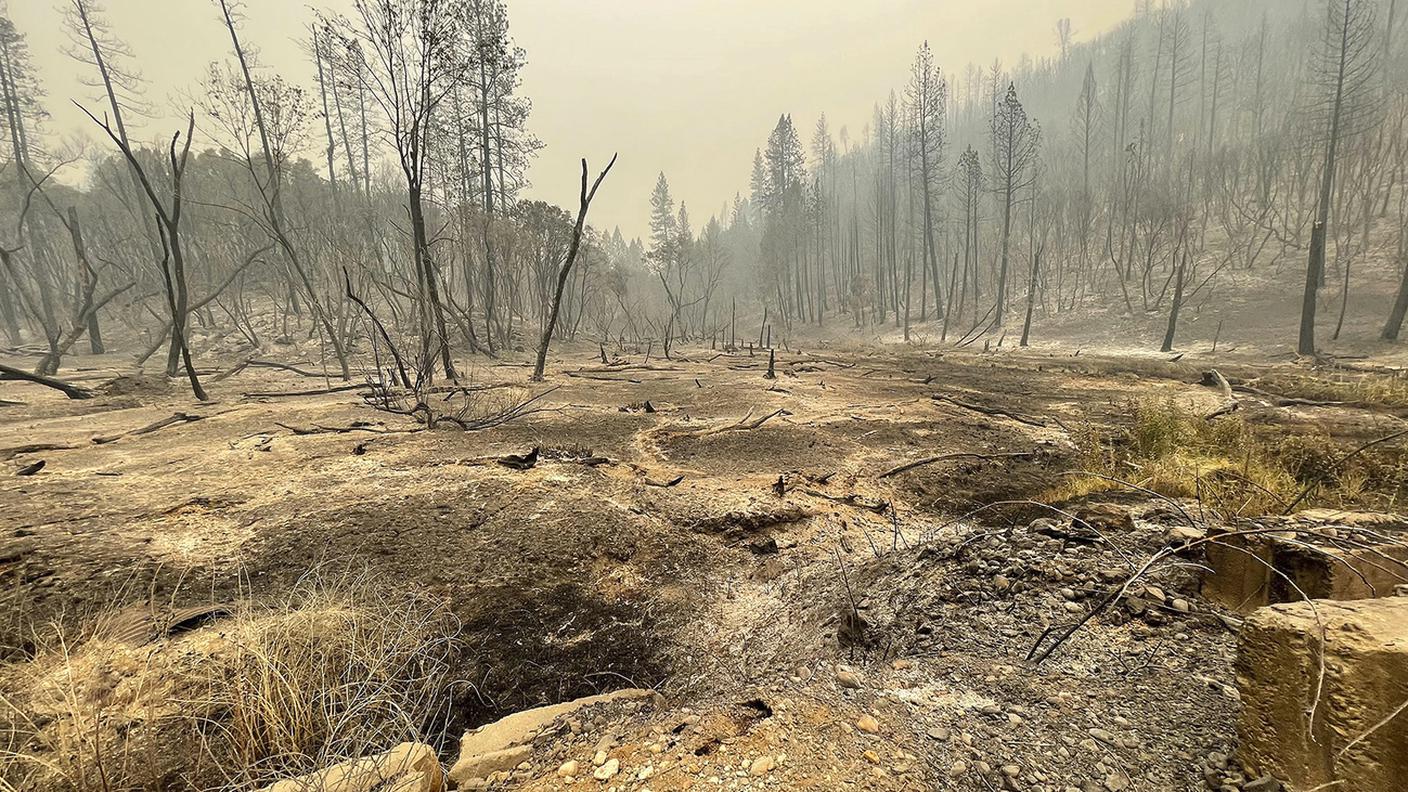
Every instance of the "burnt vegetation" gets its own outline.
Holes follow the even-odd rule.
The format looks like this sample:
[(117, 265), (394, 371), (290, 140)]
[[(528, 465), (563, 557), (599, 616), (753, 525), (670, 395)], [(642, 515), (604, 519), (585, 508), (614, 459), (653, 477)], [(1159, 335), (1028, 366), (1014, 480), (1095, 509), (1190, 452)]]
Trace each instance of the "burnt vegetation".
[[(1403, 782), (1408, 696), (1400, 638), (1408, 625), (1408, 389), (1401, 336), (1408, 302), (1408, 17), (1401, 0), (1139, 0), (1127, 18), (1099, 31), (1062, 17), (1031, 56), (962, 66), (922, 30), (869, 110), (780, 107), (735, 160), (709, 164), (738, 177), (701, 213), (681, 160), (704, 156), (682, 137), (676, 161), (639, 162), (648, 121), (545, 179), (543, 151), (579, 145), (535, 134), (534, 80), (513, 0), (330, 0), (287, 12), (286, 44), (260, 37), (269, 3), (205, 0), (208, 51), (173, 96), (155, 97), (129, 13), (96, 0), (58, 0), (43, 14), (0, 3), (0, 663), (0, 790), (557, 790), (820, 789), (1386, 791)], [(573, 85), (574, 112), (590, 122), (648, 97), (605, 96), (611, 86)], [(62, 26), (63, 51), (35, 52), (34, 17)], [(627, 229), (600, 220), (628, 192), (638, 215)], [(737, 143), (739, 121), (721, 112), (717, 137)], [(614, 58), (582, 31), (581, 58)], [(79, 78), (74, 94), (38, 63)]]

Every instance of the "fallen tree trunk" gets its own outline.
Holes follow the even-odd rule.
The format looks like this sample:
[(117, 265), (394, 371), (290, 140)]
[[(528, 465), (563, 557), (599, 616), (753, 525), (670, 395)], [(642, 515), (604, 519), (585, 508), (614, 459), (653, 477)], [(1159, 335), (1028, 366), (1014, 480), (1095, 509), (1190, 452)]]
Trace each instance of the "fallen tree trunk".
[(92, 398), (95, 394), (91, 391), (64, 381), (45, 375), (37, 374), (0, 364), (0, 381), (26, 381), (45, 386), (62, 392), (70, 399), (76, 400)]
[(885, 471), (876, 477), (881, 479), (892, 477), (916, 468), (944, 461), (963, 458), (973, 458), (987, 460), (1002, 458), (1032, 458), (1036, 452), (1012, 452), (988, 454), (984, 454), (973, 452), (957, 452), (928, 457), (902, 464)]

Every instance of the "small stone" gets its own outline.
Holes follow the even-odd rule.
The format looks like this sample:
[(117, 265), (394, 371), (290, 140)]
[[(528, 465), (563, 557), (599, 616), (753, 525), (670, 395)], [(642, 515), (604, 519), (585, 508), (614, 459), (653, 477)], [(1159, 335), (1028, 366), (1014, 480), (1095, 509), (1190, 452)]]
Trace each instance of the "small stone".
[(965, 774), (968, 769), (966, 762), (962, 760), (958, 760), (952, 765), (949, 772), (950, 776), (956, 777)]
[(1112, 732), (1102, 728), (1091, 728), (1089, 731), (1090, 735), (1101, 742), (1111, 745), (1116, 745), (1116, 739)]
[(845, 668), (838, 668), (836, 672), (836, 680), (838, 685), (845, 689), (859, 689), (862, 685), (861, 678), (855, 671)]
[(891, 662), (892, 669), (898, 671), (913, 669), (913, 662), (906, 659), (898, 659)]
[(1282, 788), (1281, 782), (1272, 776), (1267, 775), (1247, 783), (1243, 787), (1243, 792), (1281, 792)]
[(866, 750), (863, 755), (865, 759), (873, 764), (880, 764), (880, 756), (873, 750)]
[(1171, 605), (1174, 610), (1183, 613), (1188, 613), (1191, 611), (1191, 607), (1187, 599), (1177, 598), (1172, 601)]
[(1020, 725), (1023, 723), (1023, 719), (1021, 716), (1014, 713), (1010, 713), (1006, 716), (1010, 725)]
[(947, 728), (939, 727), (928, 729), (927, 736), (938, 741), (948, 741), (951, 735), (951, 731)]
[(771, 771), (775, 766), (775, 760), (769, 756), (763, 756), (753, 761), (749, 769), (751, 775), (756, 777), (765, 775)]
[(858, 719), (855, 724), (857, 729), (868, 734), (880, 734), (881, 726), (877, 719), (867, 713)]
[(1001, 770), (1004, 776), (1011, 778), (1015, 778), (1021, 775), (1021, 769), (1020, 765), (1011, 764), (1002, 766)]
[(596, 769), (592, 777), (599, 781), (606, 781), (612, 778), (619, 772), (620, 764), (618, 759), (612, 758)]
[(577, 776), (580, 772), (580, 764), (575, 760), (569, 760), (561, 765), (557, 771), (557, 775), (564, 778)]
[(599, 767), (605, 764), (608, 758), (608, 756), (605, 750), (598, 750), (594, 756), (592, 762), (594, 766)]
[(1112, 792), (1123, 792), (1129, 788), (1130, 784), (1130, 780), (1127, 774), (1122, 771), (1116, 770), (1106, 776), (1104, 782), (1106, 789)]
[(1008, 591), (1011, 587), (1011, 581), (1006, 576), (999, 574), (994, 577), (993, 581), (995, 588), (999, 591)]
[(636, 774), (636, 780), (643, 781), (650, 779), (654, 774), (654, 768), (650, 765), (646, 765)]
[(1181, 544), (1187, 542), (1198, 541), (1206, 538), (1206, 532), (1197, 528), (1186, 526), (1175, 526), (1169, 530), (1168, 535), (1170, 543), (1175, 544)]

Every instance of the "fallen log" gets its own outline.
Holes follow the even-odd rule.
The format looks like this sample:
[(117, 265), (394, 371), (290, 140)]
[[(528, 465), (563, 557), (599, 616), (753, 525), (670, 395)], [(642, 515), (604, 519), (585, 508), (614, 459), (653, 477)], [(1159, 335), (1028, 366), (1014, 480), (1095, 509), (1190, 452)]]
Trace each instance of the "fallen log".
[(994, 417), (1002, 417), (1029, 426), (1040, 428), (1047, 428), (1048, 424), (1042, 420), (1020, 415), (1001, 408), (989, 407), (959, 400), (942, 394), (932, 394), (931, 399), (938, 402), (946, 402), (961, 408)]
[(78, 447), (72, 445), (47, 443), (36, 443), (4, 448), (0, 448), (0, 461), (9, 461), (17, 456), (45, 451), (60, 450), (71, 450)]
[(37, 384), (63, 392), (70, 400), (76, 400), (93, 398), (95, 394), (91, 391), (68, 382), (51, 377), (0, 364), (0, 381), (25, 381)]
[(873, 503), (866, 503), (860, 495), (853, 493), (842, 496), (831, 495), (809, 488), (802, 490), (806, 495), (866, 510), (881, 515), (891, 507), (889, 501), (877, 501)]
[(260, 360), (250, 359), (247, 363), (249, 366), (278, 369), (288, 371), (306, 377), (322, 379), (328, 379), (332, 377), (330, 374), (311, 371), (299, 368), (293, 365), (281, 363), (274, 361)]
[(691, 434), (706, 436), (732, 431), (745, 431), (757, 429), (774, 417), (792, 415), (784, 408), (779, 408), (772, 412), (762, 416), (750, 422), (748, 418), (752, 415), (751, 411), (736, 423), (711, 429), (697, 430)]
[(1216, 387), (1221, 391), (1224, 401), (1219, 407), (1205, 416), (1205, 420), (1212, 420), (1220, 416), (1228, 414), (1241, 408), (1240, 401), (1236, 398), (1232, 387), (1226, 378), (1215, 368), (1204, 373), (1203, 378), (1204, 384)]
[(275, 392), (254, 392), (242, 394), (244, 398), (265, 398), (296, 397), (322, 395), (365, 389), (373, 389), (374, 385), (367, 383), (352, 384), (312, 390)]
[(194, 422), (206, 419), (210, 416), (190, 414), (183, 412), (177, 412), (170, 416), (159, 420), (134, 430), (109, 436), (96, 436), (91, 439), (92, 444), (107, 444), (128, 436), (149, 434), (170, 426)]
[(877, 478), (889, 478), (920, 467), (944, 461), (965, 458), (973, 458), (987, 460), (1003, 458), (1031, 458), (1037, 454), (1033, 452), (1012, 452), (985, 454), (974, 452), (959, 452), (944, 454), (923, 458), (899, 465), (879, 474)]

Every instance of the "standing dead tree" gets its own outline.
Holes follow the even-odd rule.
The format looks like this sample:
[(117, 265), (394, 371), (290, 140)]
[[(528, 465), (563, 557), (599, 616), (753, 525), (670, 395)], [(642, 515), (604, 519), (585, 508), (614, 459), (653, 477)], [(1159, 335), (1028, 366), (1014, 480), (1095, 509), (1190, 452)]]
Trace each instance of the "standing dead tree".
[[(146, 170), (124, 138), (118, 135), (105, 117), (101, 120), (79, 104), (80, 109), (104, 131), (119, 149), (135, 173), (155, 213), (162, 250), (161, 267), (171, 321), (171, 344), (182, 360), (194, 395), (201, 401), (209, 400), (192, 363), (186, 336), (186, 321), (189, 314), (189, 299), (185, 265), (185, 253), (181, 238), (181, 223), (183, 208), (183, 180), (188, 162), (195, 124), (194, 113), (190, 113), (184, 143), (178, 155), (177, 146), (182, 139), (179, 131), (173, 135), (168, 148), (171, 188), (170, 205), (166, 204), (158, 193)], [(167, 376), (177, 375), (174, 355), (168, 359)]]
[[(305, 290), (305, 296), (315, 320), (321, 325), (326, 341), (332, 346), (344, 380), (350, 379), (348, 356), (341, 336), (328, 317), (328, 311), (309, 274), (307, 260), (292, 239), (282, 197), (283, 167), (290, 154), (286, 149), (284, 138), (291, 136), (292, 132), (274, 128), (267, 118), (264, 98), (251, 70), (250, 59), (238, 33), (238, 4), (229, 0), (217, 0), (239, 67), (239, 78), (253, 119), (265, 171), (262, 182), (257, 170), (256, 161), (245, 140), (243, 163), (250, 174), (265, 208), (264, 217), (271, 237), (278, 245)], [(283, 108), (292, 118), (284, 119), (285, 126), (294, 127), (299, 121), (296, 102), (283, 102), (291, 107)]]
[(347, 47), (350, 73), (384, 116), (385, 131), (393, 147), (405, 184), (416, 284), (417, 321), (420, 339), (416, 369), (430, 373), (437, 355), (447, 378), (457, 377), (450, 353), (444, 308), (440, 293), (440, 275), (433, 253), (426, 217), (427, 190), (435, 116), (453, 90), (469, 78), (474, 61), (467, 54), (464, 12), (457, 4), (441, 0), (356, 0), (352, 19), (339, 19), (335, 29)]
[(1032, 183), (1034, 166), (1039, 152), (1040, 127), (1030, 118), (1019, 100), (1014, 84), (1009, 84), (1005, 97), (997, 106), (991, 124), (993, 151), (993, 172), (994, 188), (999, 193), (1003, 214), (1001, 233), (1001, 250), (994, 322), (994, 326), (1001, 327), (1004, 318), (1009, 270), (1012, 211), (1018, 195)]
[(585, 158), (581, 160), (581, 185), (579, 209), (571, 243), (566, 257), (558, 273), (555, 293), (538, 351), (534, 372), (532, 377), (533, 381), (542, 381), (550, 342), (557, 323), (564, 289), (579, 251), (585, 228), (585, 223), (590, 204), (601, 184), (616, 162), (617, 155), (613, 155), (611, 160), (588, 190), (588, 164)]
[(1346, 138), (1362, 132), (1369, 122), (1377, 97), (1375, 77), (1380, 46), (1374, 3), (1370, 0), (1329, 0), (1324, 47), (1314, 72), (1318, 105), (1316, 109), (1323, 119), (1324, 158), (1320, 176), (1319, 195), (1308, 260), (1297, 351), (1304, 356), (1316, 354), (1315, 331), (1318, 291), (1324, 279), (1326, 250), (1333, 205), (1339, 152)]

